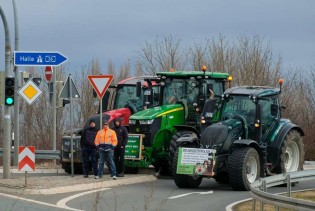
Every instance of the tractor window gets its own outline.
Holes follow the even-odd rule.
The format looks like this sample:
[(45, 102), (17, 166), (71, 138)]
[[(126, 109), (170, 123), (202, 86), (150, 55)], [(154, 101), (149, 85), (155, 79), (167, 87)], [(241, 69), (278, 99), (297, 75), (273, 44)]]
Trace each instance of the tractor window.
[(262, 121), (263, 127), (266, 126), (270, 126), (274, 120), (277, 116), (273, 116), (271, 112), (271, 105), (273, 104), (277, 104), (277, 98), (272, 98), (270, 97), (266, 99), (261, 99), (259, 102), (260, 106), (261, 104), (262, 112)]
[(233, 116), (235, 115), (239, 115), (244, 116), (247, 121), (248, 124), (253, 123), (255, 119), (255, 113), (256, 107), (254, 103), (250, 100), (248, 96), (230, 96), (230, 98), (225, 104), (224, 109), (222, 115), (223, 120), (228, 119)]
[[(136, 94), (136, 86), (124, 86), (119, 88), (118, 87), (114, 105), (114, 109), (126, 107), (129, 104), (135, 104), (136, 107), (140, 106), (138, 105), (142, 106), (142, 100), (137, 97)], [(142, 96), (142, 95), (143, 94), (139, 95)]]
[(158, 106), (159, 104), (159, 98), (160, 90), (160, 86), (154, 86), (152, 87), (153, 91), (153, 106)]
[(163, 104), (173, 104), (175, 103), (184, 97), (185, 91), (183, 85), (183, 81), (181, 80), (170, 80), (172, 81), (167, 81), (167, 82), (164, 88), (163, 100)]

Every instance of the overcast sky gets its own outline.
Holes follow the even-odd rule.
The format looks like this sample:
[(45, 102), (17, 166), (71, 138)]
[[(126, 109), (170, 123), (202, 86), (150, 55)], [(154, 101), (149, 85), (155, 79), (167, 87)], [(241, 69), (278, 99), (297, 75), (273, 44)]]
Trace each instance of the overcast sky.
[[(308, 71), (315, 63), (315, 0), (240, 0), (234, 1), (216, 0), (116, 0), (16, 0), (18, 13), (20, 36), (20, 50), (29, 51), (59, 51), (69, 58), (67, 64), (71, 70), (87, 64), (94, 58), (101, 62), (102, 72), (106, 71), (107, 63), (110, 58), (117, 68), (129, 59), (134, 60), (137, 51), (146, 41), (150, 42), (156, 39), (156, 36), (162, 37), (170, 34), (182, 39), (182, 42), (188, 45), (195, 42), (200, 43), (204, 42), (206, 38), (216, 38), (221, 34), (225, 36), (227, 41), (235, 41), (239, 37), (243, 35), (251, 37), (256, 34), (271, 42), (273, 53), (282, 55), (284, 67), (301, 68)], [(0, 0), (0, 5), (6, 14), (10, 27), (12, 49), (14, 49), (14, 29), (12, 0)], [(0, 26), (0, 69), (4, 71), (4, 28)]]

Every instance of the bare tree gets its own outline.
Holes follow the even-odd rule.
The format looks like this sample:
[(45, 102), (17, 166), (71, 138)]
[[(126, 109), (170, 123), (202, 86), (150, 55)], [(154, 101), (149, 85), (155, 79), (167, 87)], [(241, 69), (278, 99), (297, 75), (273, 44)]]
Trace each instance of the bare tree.
[[(20, 127), (23, 132), (21, 135), (25, 145), (33, 145), (40, 149), (51, 149), (52, 140), (52, 128), (51, 123), (53, 119), (51, 110), (53, 105), (49, 102), (49, 95), (48, 86), (43, 82), (40, 87), (43, 93), (36, 102), (31, 105), (26, 104), (24, 101), (21, 101), (21, 119), (22, 119)], [(62, 114), (62, 109), (57, 109), (57, 145), (63, 133), (64, 126), (65, 120)], [(57, 76), (57, 80), (61, 80), (64, 76), (64, 71), (63, 66), (55, 69)], [(39, 74), (32, 68), (28, 71), (35, 76), (37, 75), (42, 77), (44, 76)], [(20, 142), (23, 143), (23, 141)]]
[(125, 65), (121, 66), (119, 72), (118, 76), (117, 81), (120, 81), (129, 77), (130, 75), (130, 61), (128, 61)]
[(197, 43), (194, 43), (193, 47), (190, 47), (188, 55), (188, 57), (190, 60), (192, 68), (192, 70), (196, 71), (200, 71), (202, 66), (205, 65), (209, 66), (208, 65), (208, 62), (206, 61), (207, 47)]
[(77, 84), (79, 91), (81, 95), (81, 98), (79, 98), (75, 115), (79, 124), (76, 126), (81, 127), (82, 127), (89, 117), (97, 113), (98, 109), (98, 107), (94, 105), (96, 100), (93, 96), (93, 88), (88, 80), (88, 75), (99, 75), (101, 71), (99, 70), (101, 69), (98, 60), (92, 60), (88, 67), (82, 67), (80, 71), (75, 73), (75, 80)]
[(239, 38), (239, 43), (234, 44), (235, 48), (235, 65), (231, 71), (234, 77), (236, 83), (241, 85), (245, 84), (266, 85), (275, 85), (276, 83), (275, 78), (280, 78), (280, 70), (282, 62), (281, 56), (275, 57), (272, 52), (270, 45), (270, 43), (264, 44), (263, 39), (257, 35), (256, 35), (251, 39), (245, 36)]
[(171, 68), (178, 70), (184, 70), (186, 65), (186, 59), (185, 50), (181, 48), (181, 40), (178, 38), (170, 35), (161, 40), (157, 37), (152, 44), (146, 41), (145, 44), (140, 51), (137, 51), (138, 56), (137, 61), (143, 68), (144, 73), (154, 75), (159, 71), (167, 71)]

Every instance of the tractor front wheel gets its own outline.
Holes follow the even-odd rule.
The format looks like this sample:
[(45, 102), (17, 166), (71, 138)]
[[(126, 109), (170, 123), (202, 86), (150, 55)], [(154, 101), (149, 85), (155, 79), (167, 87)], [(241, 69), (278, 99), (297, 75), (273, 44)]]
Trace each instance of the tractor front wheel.
[(254, 148), (250, 147), (246, 147), (242, 148), (237, 148), (233, 151), (229, 157), (228, 162), (229, 176), (229, 180), (231, 185), (234, 190), (250, 190), (250, 184), (257, 180), (259, 178), (260, 174), (260, 161), (258, 153)]
[[(173, 158), (172, 168), (173, 172), (172, 171), (174, 181), (176, 185), (180, 188), (197, 188), (200, 184), (202, 181), (202, 177), (198, 176), (194, 177), (195, 176), (181, 174), (177, 174), (177, 165), (179, 149), (177, 148)], [(191, 148), (196, 148), (196, 146), (194, 145), (187, 145), (184, 147)]]
[(197, 134), (193, 132), (183, 130), (185, 131), (178, 131), (172, 136), (169, 149), (169, 170), (172, 175), (173, 170), (172, 168), (174, 156), (176, 151), (179, 146), (177, 145), (179, 145), (177, 141), (180, 137), (193, 137), (191, 138), (197, 137)]

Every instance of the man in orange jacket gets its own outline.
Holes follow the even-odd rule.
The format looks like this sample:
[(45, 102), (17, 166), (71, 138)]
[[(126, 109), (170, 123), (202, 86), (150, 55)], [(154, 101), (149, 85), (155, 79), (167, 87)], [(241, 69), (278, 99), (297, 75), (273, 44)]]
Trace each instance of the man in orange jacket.
[(103, 129), (99, 130), (97, 134), (95, 140), (95, 145), (98, 149), (99, 153), (99, 159), (98, 176), (95, 176), (95, 179), (99, 179), (103, 176), (104, 166), (105, 159), (106, 159), (109, 165), (110, 170), (112, 178), (116, 181), (116, 169), (114, 161), (114, 149), (117, 144), (117, 137), (115, 131), (110, 129), (108, 121), (105, 121), (103, 125)]

